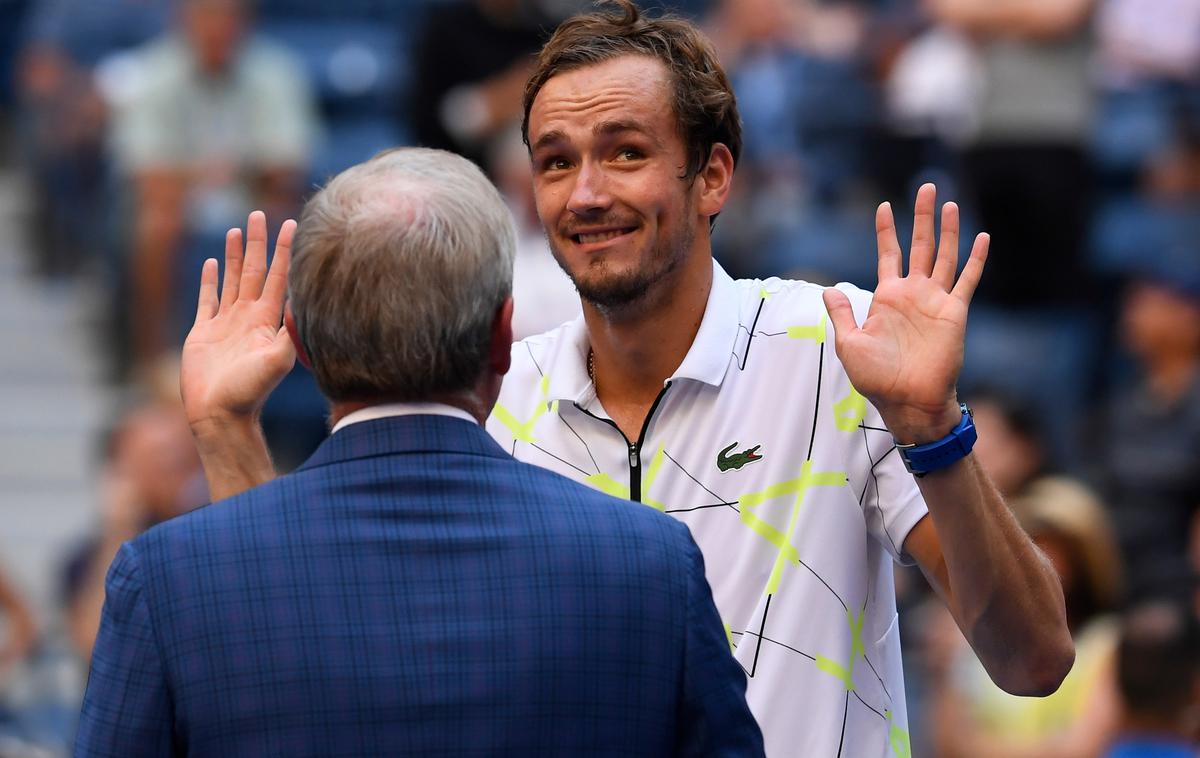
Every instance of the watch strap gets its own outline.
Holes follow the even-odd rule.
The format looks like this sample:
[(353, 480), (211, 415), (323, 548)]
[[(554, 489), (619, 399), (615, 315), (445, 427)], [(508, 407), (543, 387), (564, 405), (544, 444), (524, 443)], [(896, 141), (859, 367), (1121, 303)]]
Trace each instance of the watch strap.
[(920, 477), (928, 473), (948, 467), (965, 457), (970, 453), (977, 439), (977, 433), (970, 408), (963, 402), (960, 406), (962, 413), (962, 419), (949, 434), (942, 438), (933, 442), (922, 444), (897, 444), (897, 448), (906, 469), (915, 476)]

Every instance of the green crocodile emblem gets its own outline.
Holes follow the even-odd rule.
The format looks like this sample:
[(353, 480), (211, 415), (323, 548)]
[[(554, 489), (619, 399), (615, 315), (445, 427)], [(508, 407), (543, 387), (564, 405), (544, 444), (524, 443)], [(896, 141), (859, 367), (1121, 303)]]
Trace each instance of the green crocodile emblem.
[(717, 467), (722, 472), (741, 469), (746, 464), (761, 460), (762, 456), (757, 452), (762, 445), (756, 445), (742, 452), (730, 454), (732, 450), (738, 446), (738, 442), (736, 441), (719, 452), (717, 459)]

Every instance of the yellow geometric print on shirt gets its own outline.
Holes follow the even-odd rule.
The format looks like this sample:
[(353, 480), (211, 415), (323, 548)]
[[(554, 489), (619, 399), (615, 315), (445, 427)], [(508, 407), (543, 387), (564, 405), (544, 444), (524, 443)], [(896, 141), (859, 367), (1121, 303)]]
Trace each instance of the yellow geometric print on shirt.
[[(800, 561), (798, 552), (792, 543), (795, 530), (799, 520), (800, 509), (808, 489), (815, 486), (846, 486), (847, 480), (845, 472), (813, 472), (811, 459), (803, 463), (800, 478), (773, 485), (762, 492), (743, 495), (738, 499), (741, 512), (741, 520), (749, 527), (777, 549), (776, 561), (767, 585), (767, 594), (773, 594), (778, 590), (784, 566), (789, 563), (797, 566)], [(791, 494), (796, 495), (786, 530), (782, 532), (755, 514), (754, 509), (766, 501)]]
[[(666, 505), (647, 496), (655, 481), (662, 467), (665, 457), (664, 447), (660, 446), (653, 457), (642, 478), (642, 486), (643, 496), (641, 502), (660, 511), (665, 511)], [(628, 484), (622, 484), (606, 473), (598, 473), (586, 477), (584, 481), (593, 487), (609, 495), (630, 501), (632, 493)]]
[(848, 608), (846, 612), (851, 634), (851, 647), (849, 655), (849, 662), (844, 666), (832, 660), (820, 655), (816, 656), (816, 666), (821, 670), (833, 676), (841, 681), (847, 692), (854, 690), (853, 675), (857, 658), (861, 654), (865, 657), (865, 649), (862, 639), (862, 630), (865, 618), (865, 608), (856, 616)]
[(532, 416), (526, 421), (519, 421), (514, 414), (502, 405), (498, 403), (494, 406), (492, 415), (508, 429), (515, 440), (531, 443), (537, 441), (533, 435), (533, 428), (542, 415), (553, 409), (548, 407), (549, 385), (549, 375), (544, 375), (539, 385), (539, 399), (535, 406)]
[(834, 404), (834, 411), (835, 423), (838, 429), (844, 432), (851, 432), (856, 431), (866, 415), (866, 399), (856, 389), (851, 386), (849, 394)]
[(891, 747), (897, 758), (911, 758), (911, 747), (910, 738), (908, 732), (902, 729), (894, 723), (892, 711), (886, 710), (885, 716), (889, 722), (889, 742)]
[(828, 314), (823, 314), (819, 323), (814, 326), (795, 326), (787, 328), (787, 336), (791, 339), (812, 339), (818, 344), (823, 344), (826, 339)]

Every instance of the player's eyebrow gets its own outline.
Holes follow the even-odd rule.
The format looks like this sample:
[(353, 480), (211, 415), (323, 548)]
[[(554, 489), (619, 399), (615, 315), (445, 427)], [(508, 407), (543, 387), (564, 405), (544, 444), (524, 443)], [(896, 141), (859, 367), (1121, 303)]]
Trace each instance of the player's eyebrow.
[(552, 130), (540, 136), (534, 143), (531, 149), (535, 151), (544, 147), (552, 143), (562, 141), (566, 139), (565, 133), (560, 130)]
[(593, 128), (593, 134), (597, 136), (609, 136), (626, 132), (634, 132), (649, 139), (657, 146), (661, 146), (661, 142), (654, 132), (645, 128), (642, 124), (635, 121), (621, 120), (611, 120), (598, 123)]

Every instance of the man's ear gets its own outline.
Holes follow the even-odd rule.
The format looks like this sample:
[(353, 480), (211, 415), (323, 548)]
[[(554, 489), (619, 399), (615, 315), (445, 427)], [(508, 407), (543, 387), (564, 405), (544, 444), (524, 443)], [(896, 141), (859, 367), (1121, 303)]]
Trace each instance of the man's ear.
[(294, 347), (299, 361), (304, 367), (310, 371), (312, 370), (311, 361), (300, 338), (296, 327), (294, 315), (289, 302), (286, 302), (284, 309), (284, 324)]
[(489, 367), (494, 374), (501, 376), (507, 373), (511, 365), (511, 354), (513, 339), (512, 317), (514, 305), (511, 295), (505, 299), (497, 310), (492, 327), (491, 342), (489, 358)]
[(731, 187), (734, 170), (734, 159), (728, 147), (722, 143), (716, 143), (712, 147), (708, 161), (697, 175), (700, 195), (697, 210), (700, 215), (710, 218), (722, 210), (727, 200)]

